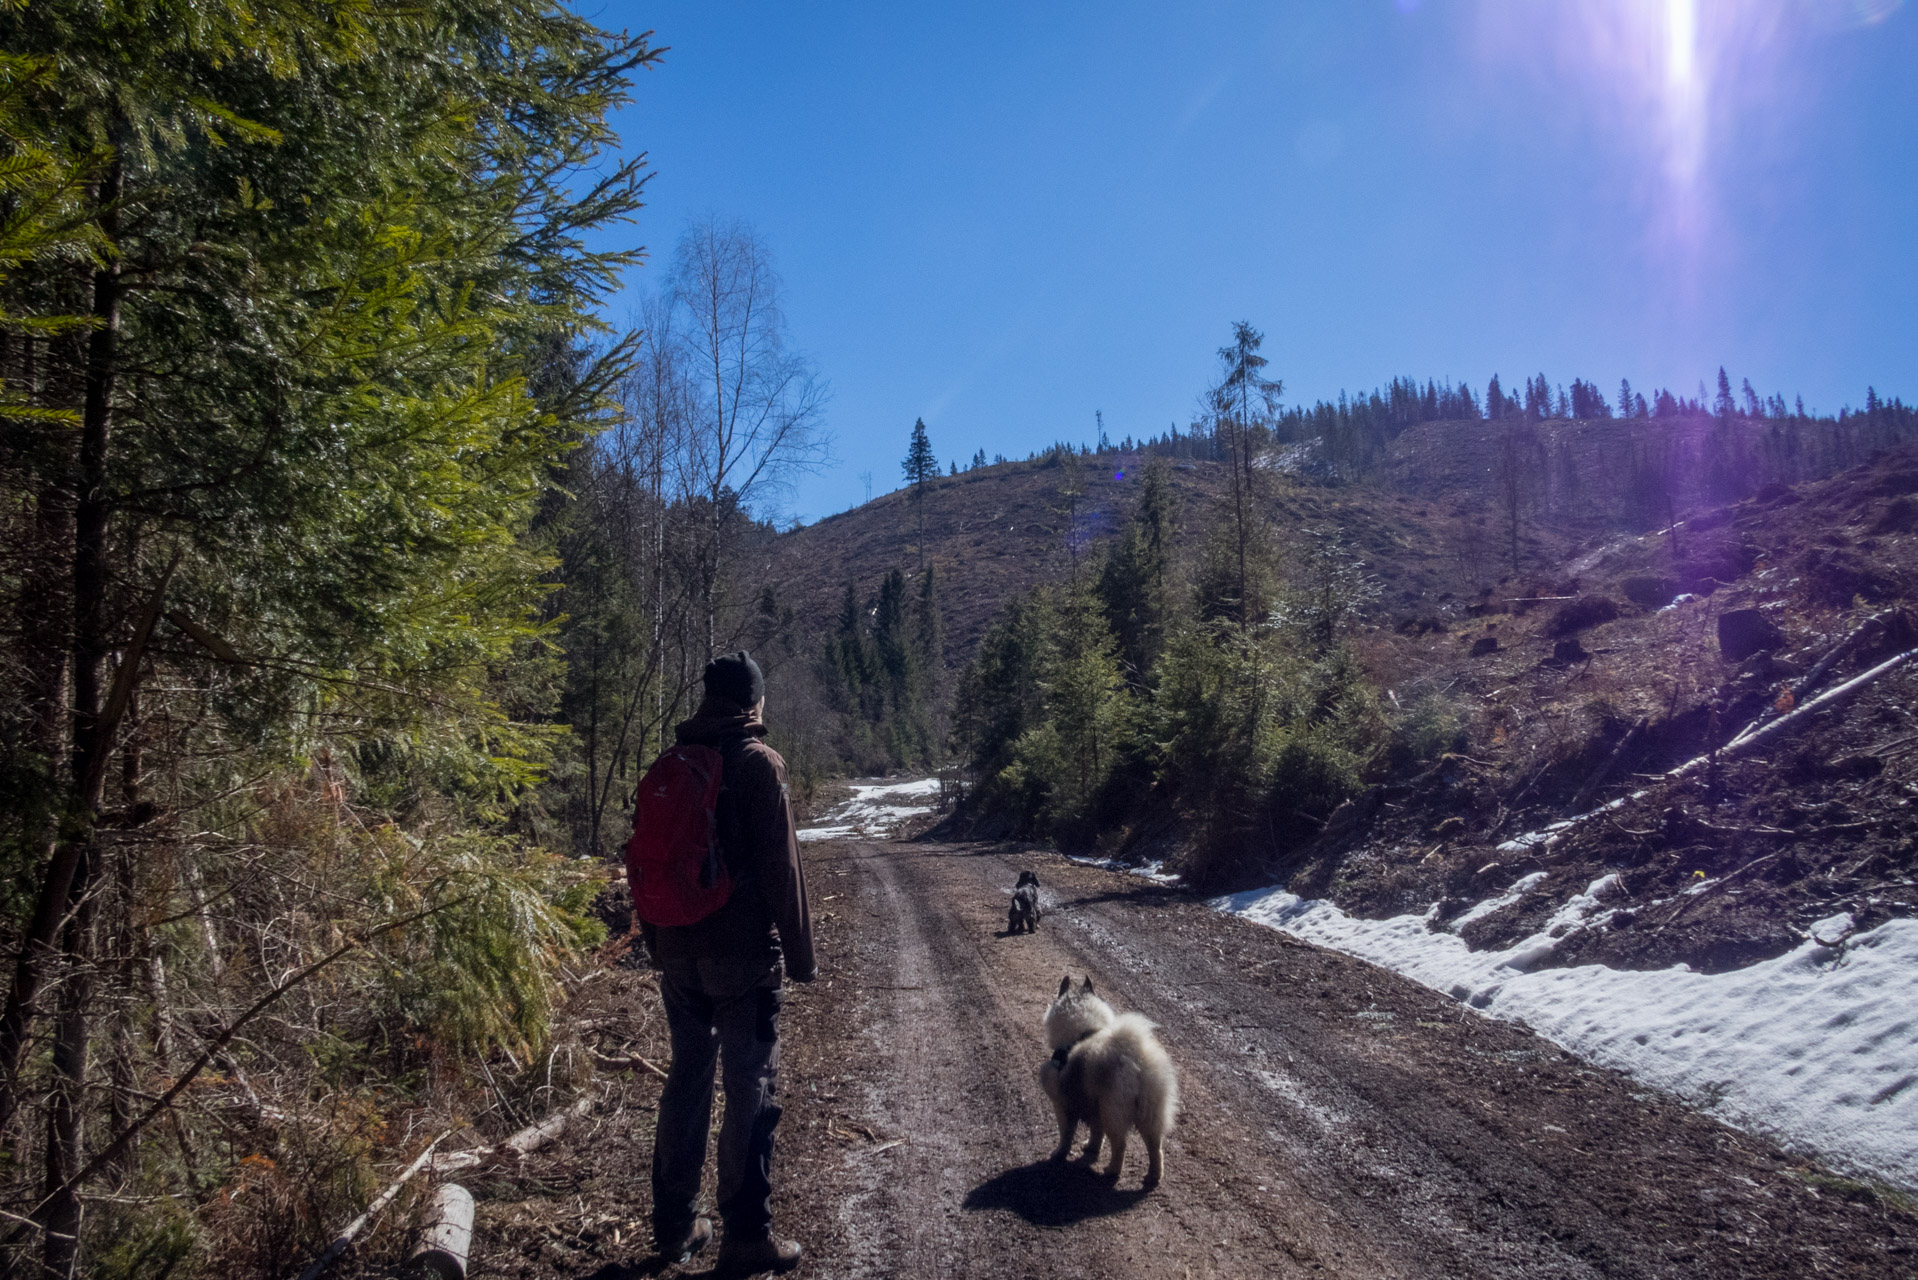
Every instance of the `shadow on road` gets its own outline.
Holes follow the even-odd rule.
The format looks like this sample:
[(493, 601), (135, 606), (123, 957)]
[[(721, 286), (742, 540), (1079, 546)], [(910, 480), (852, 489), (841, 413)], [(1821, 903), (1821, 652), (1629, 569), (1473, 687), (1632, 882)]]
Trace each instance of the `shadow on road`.
[(1141, 1189), (1122, 1191), (1083, 1165), (1043, 1160), (1002, 1172), (973, 1189), (963, 1203), (969, 1212), (1005, 1208), (1035, 1226), (1056, 1227), (1120, 1213), (1140, 1202), (1148, 1193)]
[(1111, 903), (1132, 903), (1155, 906), (1199, 900), (1197, 895), (1184, 887), (1151, 884), (1122, 890), (1111, 890), (1069, 899), (1061, 899), (1047, 910), (1054, 911), (1065, 911)]

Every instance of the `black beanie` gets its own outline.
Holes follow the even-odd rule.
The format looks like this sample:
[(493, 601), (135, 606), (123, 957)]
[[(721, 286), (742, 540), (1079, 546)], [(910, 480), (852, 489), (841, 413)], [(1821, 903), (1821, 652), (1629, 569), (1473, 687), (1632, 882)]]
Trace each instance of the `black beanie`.
[(707, 694), (724, 698), (744, 709), (750, 709), (764, 697), (764, 682), (760, 668), (745, 650), (721, 655), (708, 663), (704, 670), (702, 679)]

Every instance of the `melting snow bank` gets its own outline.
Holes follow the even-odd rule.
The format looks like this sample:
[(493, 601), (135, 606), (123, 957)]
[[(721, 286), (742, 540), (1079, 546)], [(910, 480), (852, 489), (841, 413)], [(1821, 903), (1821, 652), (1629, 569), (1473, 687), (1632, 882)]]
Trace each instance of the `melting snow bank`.
[(833, 808), (816, 823), (798, 831), (798, 837), (802, 843), (847, 838), (877, 838), (889, 835), (903, 822), (935, 811), (940, 788), (939, 778), (930, 777), (903, 781), (886, 780), (851, 784), (852, 797)]
[(1506, 949), (1472, 952), (1458, 936), (1428, 928), (1431, 913), (1373, 921), (1351, 918), (1331, 903), (1270, 888), (1215, 900), (1220, 909), (1382, 965), (1501, 1019), (1520, 1020), (1562, 1047), (1689, 1100), (1725, 1121), (1771, 1134), (1839, 1166), (1918, 1189), (1918, 920), (1900, 919), (1858, 935), (1845, 915), (1812, 926), (1810, 940), (1785, 956), (1729, 973), (1703, 976), (1684, 966), (1643, 973), (1594, 965), (1533, 971), (1569, 929), (1603, 922), (1607, 876), (1567, 903), (1542, 931)]
[(1182, 884), (1182, 876), (1166, 872), (1164, 860), (1140, 864), (1123, 863), (1113, 859), (1104, 859), (1072, 855), (1066, 855), (1068, 861), (1107, 870), (1134, 875), (1163, 884)]

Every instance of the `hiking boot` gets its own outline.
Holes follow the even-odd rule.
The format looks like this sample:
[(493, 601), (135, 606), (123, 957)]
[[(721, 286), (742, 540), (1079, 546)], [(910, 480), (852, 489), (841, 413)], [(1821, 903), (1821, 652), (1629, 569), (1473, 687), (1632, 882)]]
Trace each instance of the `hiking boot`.
[(745, 1275), (767, 1272), (783, 1273), (795, 1267), (801, 1259), (803, 1251), (799, 1242), (777, 1239), (769, 1233), (761, 1237), (740, 1239), (729, 1235), (722, 1245), (715, 1263), (715, 1271), (723, 1275)]
[(709, 1218), (697, 1217), (685, 1236), (675, 1244), (661, 1243), (658, 1247), (658, 1255), (670, 1263), (683, 1264), (707, 1245), (713, 1237), (713, 1227)]

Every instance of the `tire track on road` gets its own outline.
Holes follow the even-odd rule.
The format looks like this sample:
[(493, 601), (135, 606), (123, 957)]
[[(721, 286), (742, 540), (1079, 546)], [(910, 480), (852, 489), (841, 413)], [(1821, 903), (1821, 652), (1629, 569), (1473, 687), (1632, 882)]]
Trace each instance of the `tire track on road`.
[[(1487, 1021), (1393, 974), (1211, 911), (1177, 892), (1051, 856), (996, 847), (920, 843), (817, 845), (810, 858), (846, 902), (819, 930), (832, 985), (801, 998), (794, 1034), (814, 1083), (841, 1079), (873, 1141), (833, 1139), (817, 1116), (795, 1135), (799, 1161), (822, 1174), (781, 1193), (783, 1221), (821, 1224), (807, 1275), (839, 1277), (1178, 1277), (1276, 1276), (1545, 1278), (1886, 1276), (1910, 1274), (1918, 1222), (1893, 1204), (1822, 1197), (1787, 1156), (1579, 1062), (1514, 1025)], [(1035, 1072), (1045, 1055), (1039, 1019), (1062, 972), (1088, 973), (1115, 1004), (1154, 1018), (1181, 1072), (1186, 1108), (1168, 1144), (1166, 1184), (1149, 1195), (1137, 1190), (1143, 1162), (1135, 1145), (1118, 1189), (1080, 1169), (1043, 1164), (1055, 1133)], [(1038, 869), (1050, 908), (1035, 935), (1003, 936), (1006, 895), (1021, 867)]]

